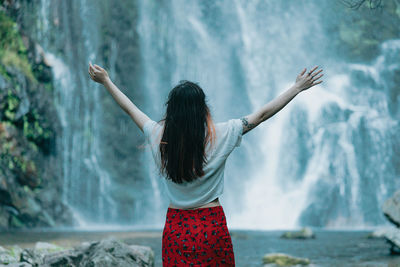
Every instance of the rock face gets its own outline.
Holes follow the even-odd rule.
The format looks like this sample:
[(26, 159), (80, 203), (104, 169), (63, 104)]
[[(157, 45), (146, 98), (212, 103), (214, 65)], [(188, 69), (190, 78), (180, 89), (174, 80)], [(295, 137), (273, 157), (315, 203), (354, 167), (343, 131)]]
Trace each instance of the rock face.
[(382, 206), (383, 213), (387, 219), (398, 228), (388, 228), (385, 230), (381, 231), (380, 235), (384, 237), (385, 239), (391, 246), (390, 250), (391, 254), (400, 254), (400, 228), (399, 230), (400, 224), (400, 190), (395, 192), (393, 196), (386, 200)]
[(47, 65), (42, 49), (28, 36), (24, 34), (21, 26), (16, 21), (19, 1), (2, 1), (0, 5), (0, 32), (2, 36), (0, 43), (0, 230), (6, 230), (12, 228), (22, 228), (68, 226), (74, 226), (72, 213), (69, 209), (61, 200), (60, 196), (62, 183), (61, 178), (61, 160), (56, 154), (56, 136), (60, 131), (61, 127), (53, 101), (53, 89), (51, 68)]
[(18, 253), (0, 247), (0, 264), (14, 264), (14, 266), (68, 266), (72, 267), (85, 266), (97, 266), (101, 267), (112, 266), (123, 266), (146, 267), (154, 266), (154, 252), (150, 247), (135, 245), (128, 245), (113, 238), (110, 238), (99, 241), (89, 242), (85, 242), (80, 245), (73, 248), (64, 248), (48, 243), (38, 242), (34, 249), (26, 249), (18, 251)]
[(306, 258), (300, 258), (281, 253), (271, 253), (263, 256), (263, 259), (264, 267), (283, 266), (301, 266), (308, 265), (310, 264), (310, 260)]
[(399, 190), (390, 198), (386, 200), (384, 204), (382, 205), (382, 209), (383, 213), (387, 219), (397, 227), (400, 227), (400, 190)]
[(386, 232), (387, 234), (388, 230), (389, 232), (397, 228), (395, 228), (391, 226), (389, 227), (382, 227), (377, 229), (372, 232), (369, 233), (366, 237), (366, 238), (371, 239), (375, 239), (384, 238)]
[(391, 246), (390, 250), (391, 254), (400, 254), (400, 229), (394, 228), (393, 229), (385, 231), (386, 232), (382, 235)]
[(281, 238), (290, 239), (306, 239), (315, 238), (315, 235), (309, 227), (305, 227), (298, 231), (290, 231), (286, 232), (281, 235)]

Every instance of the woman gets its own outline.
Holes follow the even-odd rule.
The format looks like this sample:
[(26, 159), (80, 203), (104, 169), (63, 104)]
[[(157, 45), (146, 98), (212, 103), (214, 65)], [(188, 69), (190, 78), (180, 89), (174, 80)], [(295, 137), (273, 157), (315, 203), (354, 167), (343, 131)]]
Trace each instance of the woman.
[(226, 160), (235, 147), (240, 146), (242, 136), (278, 112), (300, 92), (321, 83), (322, 69), (317, 71), (318, 65), (305, 75), (306, 68), (297, 76), (295, 84), (286, 91), (253, 113), (238, 119), (234, 119), (221, 123), (213, 123), (203, 90), (195, 83), (187, 81), (182, 81), (169, 92), (166, 113), (160, 124), (152, 120), (132, 103), (113, 83), (104, 69), (99, 66), (89, 63), (89, 76), (98, 83), (103, 84), (116, 101), (128, 114), (143, 132), (147, 142), (150, 146), (153, 157), (161, 173), (164, 177), (165, 188), (170, 201), (166, 216), (162, 239), (162, 256), (163, 266), (234, 266), (235, 262), (231, 238), (227, 226), (224, 211), (218, 199), (223, 192), (224, 170)]

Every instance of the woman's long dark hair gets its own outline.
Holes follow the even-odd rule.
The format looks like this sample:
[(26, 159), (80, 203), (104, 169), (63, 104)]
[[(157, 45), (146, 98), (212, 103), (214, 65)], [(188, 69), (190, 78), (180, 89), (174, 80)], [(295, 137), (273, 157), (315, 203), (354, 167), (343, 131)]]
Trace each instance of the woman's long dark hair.
[(198, 84), (185, 80), (183, 80), (169, 92), (167, 103), (164, 104), (167, 106), (165, 117), (164, 129), (160, 143), (161, 163), (161, 171), (166, 177), (176, 183), (190, 182), (204, 175), (203, 166), (207, 161), (205, 148), (208, 142), (212, 146), (215, 141), (215, 128), (211, 118), (210, 111), (206, 103), (206, 97), (203, 91)]

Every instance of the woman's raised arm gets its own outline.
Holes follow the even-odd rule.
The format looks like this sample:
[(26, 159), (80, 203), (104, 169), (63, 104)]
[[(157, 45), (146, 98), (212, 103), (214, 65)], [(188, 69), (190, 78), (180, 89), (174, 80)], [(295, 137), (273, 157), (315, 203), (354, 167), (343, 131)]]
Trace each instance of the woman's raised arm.
[(121, 92), (117, 86), (113, 83), (109, 77), (107, 72), (102, 68), (98, 65), (89, 63), (89, 72), (91, 79), (98, 83), (103, 84), (108, 91), (123, 110), (132, 118), (139, 128), (143, 131), (143, 126), (150, 118), (144, 113), (134, 104), (130, 100), (126, 95)]
[(246, 116), (241, 118), (243, 125), (243, 134), (247, 133), (258, 125), (262, 122), (270, 118), (279, 111), (285, 106), (300, 92), (318, 84), (322, 82), (322, 80), (316, 81), (321, 78), (324, 74), (317, 75), (323, 70), (321, 69), (313, 74), (313, 72), (319, 67), (317, 66), (305, 75), (303, 74), (306, 72), (306, 68), (297, 76), (295, 84), (286, 91), (265, 105), (255, 112)]

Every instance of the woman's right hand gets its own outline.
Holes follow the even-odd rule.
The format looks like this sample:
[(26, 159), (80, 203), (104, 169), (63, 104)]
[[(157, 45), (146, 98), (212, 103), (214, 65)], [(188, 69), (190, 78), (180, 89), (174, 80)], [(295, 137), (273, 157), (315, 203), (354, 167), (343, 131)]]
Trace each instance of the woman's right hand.
[(319, 67), (317, 66), (310, 71), (306, 74), (305, 75), (306, 69), (306, 68), (298, 75), (296, 79), (295, 86), (298, 90), (302, 91), (307, 89), (318, 84), (322, 82), (322, 80), (318, 81), (317, 80), (321, 78), (323, 76), (322, 72), (319, 76), (318, 74), (323, 71), (322, 70), (322, 69), (314, 73), (313, 72)]
[(93, 66), (89, 61), (89, 73), (92, 80), (98, 83), (103, 84), (109, 79), (109, 76), (106, 70), (99, 66), (95, 64)]

